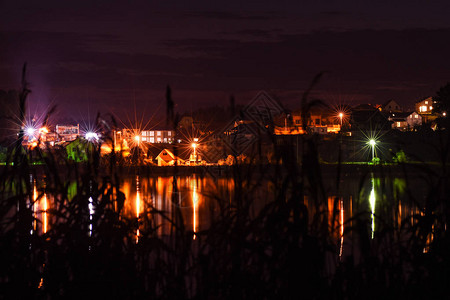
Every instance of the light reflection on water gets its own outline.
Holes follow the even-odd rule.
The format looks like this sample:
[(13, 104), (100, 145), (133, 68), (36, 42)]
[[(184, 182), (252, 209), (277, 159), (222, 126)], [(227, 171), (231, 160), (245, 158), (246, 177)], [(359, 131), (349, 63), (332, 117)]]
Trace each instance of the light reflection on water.
[(43, 234), (47, 233), (48, 229), (48, 222), (49, 224), (48, 216), (49, 202), (47, 197), (47, 193), (38, 190), (38, 186), (35, 179), (29, 177), (32, 183), (33, 191), (32, 202), (30, 205), (33, 215), (33, 225), (30, 234), (38, 234), (42, 233)]
[[(129, 217), (134, 216), (139, 219), (147, 211), (153, 209), (157, 212), (150, 215), (159, 234), (167, 234), (170, 230), (170, 224), (165, 220), (164, 215), (170, 219), (173, 215), (175, 207), (181, 211), (186, 227), (192, 229), (192, 233), (197, 233), (205, 224), (204, 219), (200, 219), (200, 210), (203, 218), (208, 215), (208, 207), (202, 206), (208, 196), (208, 190), (212, 196), (212, 191), (219, 187), (223, 190), (230, 187), (228, 182), (221, 180), (217, 184), (213, 184), (204, 178), (193, 175), (192, 176), (178, 177), (175, 182), (173, 177), (162, 177), (146, 178), (142, 179), (138, 176), (134, 179), (128, 179), (123, 182), (123, 191), (126, 197), (124, 205), (124, 215)], [(137, 232), (137, 238), (139, 235), (139, 228)], [(193, 239), (197, 238), (194, 234)]]
[(371, 181), (372, 185), (371, 193), (370, 191), (369, 201), (371, 212), (371, 236), (372, 240), (374, 238), (375, 226), (375, 212), (376, 202), (375, 189), (374, 180), (372, 177)]
[[(122, 212), (123, 216), (136, 219), (138, 225), (136, 229), (136, 242), (138, 242), (144, 228), (142, 218), (150, 218), (158, 234), (163, 235), (171, 232), (171, 223), (166, 219), (173, 219), (174, 213), (180, 211), (183, 218), (184, 225), (192, 231), (193, 239), (197, 239), (199, 231), (207, 229), (212, 218), (217, 211), (217, 202), (216, 198), (231, 204), (233, 200), (236, 185), (233, 179), (221, 178), (214, 180), (208, 177), (201, 177), (196, 175), (178, 177), (175, 182), (173, 176), (164, 177), (160, 176), (156, 177), (134, 176), (125, 178), (120, 187), (125, 196), (125, 200)], [(357, 213), (370, 212), (370, 222), (369, 235), (374, 238), (376, 230), (380, 230), (377, 219), (383, 210), (383, 199), (393, 199), (397, 201), (390, 204), (392, 212), (392, 223), (400, 227), (404, 219), (414, 225), (414, 214), (420, 213), (418, 208), (410, 204), (404, 198), (404, 181), (395, 179), (393, 183), (392, 191), (387, 192), (381, 188), (381, 179), (370, 177), (362, 187), (357, 183), (353, 188), (346, 187), (339, 195), (330, 196), (327, 201), (319, 206), (309, 197), (305, 197), (304, 202), (307, 207), (310, 216), (314, 216), (321, 211), (326, 211), (328, 216), (328, 222), (332, 236), (336, 239), (337, 251), (340, 258), (345, 254), (345, 243), (351, 243), (351, 230), (344, 230), (352, 227), (352, 217)], [(51, 201), (41, 186), (40, 190), (34, 179), (33, 184), (33, 212), (36, 219), (33, 224), (33, 230), (39, 234), (49, 231), (49, 220), (48, 211)], [(255, 198), (264, 201), (271, 201), (276, 187), (268, 181), (260, 185), (255, 192)], [(89, 220), (95, 214), (94, 199), (89, 198)], [(90, 223), (89, 232), (90, 237), (94, 229)], [(256, 215), (258, 207), (252, 207)], [(117, 209), (117, 202), (112, 206)], [(148, 214), (152, 210), (157, 213)]]

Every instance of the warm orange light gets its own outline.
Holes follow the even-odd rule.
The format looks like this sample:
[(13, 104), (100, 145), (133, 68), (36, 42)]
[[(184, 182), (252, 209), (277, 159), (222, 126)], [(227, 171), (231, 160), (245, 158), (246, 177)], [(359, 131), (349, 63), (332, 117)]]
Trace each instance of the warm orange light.
[(48, 230), (48, 218), (47, 214), (48, 206), (48, 202), (46, 194), (44, 192), (43, 201), (43, 233), (46, 233)]
[(45, 127), (41, 127), (39, 130), (39, 132), (43, 134), (47, 134), (49, 132), (47, 127), (43, 126)]
[(137, 135), (134, 137), (135, 141), (139, 142), (140, 141), (140, 137), (141, 136)]
[(197, 145), (196, 143), (192, 143), (192, 147), (195, 149)]
[(192, 196), (193, 214), (193, 230), (194, 234), (193, 239), (196, 239), (196, 233), (198, 230), (198, 211), (199, 201), (199, 197), (197, 189), (197, 181), (195, 176), (190, 180), (190, 184), (192, 192)]
[(340, 219), (339, 217), (340, 221), (340, 234), (342, 238), (344, 234), (344, 213), (343, 200), (340, 200)]
[[(38, 194), (37, 190), (36, 183), (37, 182), (33, 181), (33, 212), (35, 217), (36, 215), (37, 210), (36, 203), (36, 202), (38, 198)], [(33, 229), (36, 230), (37, 228), (37, 222), (36, 218), (35, 218), (33, 224)]]
[[(136, 179), (136, 216), (139, 221), (140, 213), (140, 205), (141, 200), (140, 193), (139, 180), (139, 176), (137, 176)], [(136, 232), (136, 243), (140, 242), (139, 241), (140, 232), (139, 229), (139, 223)]]

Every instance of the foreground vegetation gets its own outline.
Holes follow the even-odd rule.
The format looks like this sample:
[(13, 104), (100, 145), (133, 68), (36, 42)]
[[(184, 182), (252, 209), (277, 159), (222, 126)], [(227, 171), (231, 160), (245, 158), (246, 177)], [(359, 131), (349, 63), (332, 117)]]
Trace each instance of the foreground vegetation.
[[(215, 204), (209, 228), (194, 234), (185, 224), (180, 208), (174, 204), (171, 214), (150, 205), (138, 218), (126, 217), (120, 210), (124, 195), (119, 191), (124, 169), (119, 157), (114, 154), (101, 160), (98, 147), (91, 148), (87, 162), (77, 163), (66, 159), (65, 152), (53, 152), (44, 156), (38, 151), (27, 152), (23, 148), (20, 133), (17, 143), (7, 152), (7, 162), (0, 176), (0, 298), (136, 299), (143, 298), (166, 299), (250, 299), (309, 298), (326, 299), (435, 298), (450, 291), (450, 238), (446, 229), (450, 214), (448, 203), (450, 185), (447, 168), (449, 139), (448, 132), (442, 131), (436, 149), (442, 159), (439, 168), (430, 169), (426, 164), (418, 164), (416, 172), (420, 174), (426, 191), (424, 195), (415, 194), (409, 184), (409, 172), (404, 173), (406, 202), (416, 212), (412, 215), (401, 215), (399, 194), (383, 192), (392, 189), (389, 171), (382, 165), (375, 165), (378, 180), (372, 181), (380, 191), (380, 202), (374, 215), (378, 228), (372, 235), (371, 214), (366, 199), (357, 197), (351, 218), (345, 219), (345, 231), (341, 233), (338, 225), (342, 167), (339, 162), (335, 167), (333, 195), (325, 187), (315, 136), (306, 135), (301, 138), (302, 155), (297, 162), (296, 144), (272, 142), (276, 163), (273, 168), (250, 164), (232, 166), (227, 174), (234, 183), (232, 198), (218, 190), (216, 194), (209, 196)], [(47, 212), (51, 225), (44, 234), (41, 221), (36, 218), (35, 204), (44, 197), (50, 201)], [(154, 220), (162, 218), (172, 225), (168, 234), (158, 233), (159, 224)], [(257, 196), (258, 189), (268, 182), (274, 187), (269, 195)], [(342, 256), (339, 249), (342, 236), (348, 241), (349, 252)], [(370, 170), (361, 176), (361, 191), (365, 179), (370, 176)], [(31, 164), (37, 159), (43, 162), (39, 167)], [(179, 171), (173, 168), (174, 180)], [(139, 227), (139, 238), (137, 242), (136, 232)], [(334, 195), (332, 203), (327, 200)]]
[[(352, 251), (339, 258), (339, 229), (332, 220), (338, 219), (338, 196), (330, 211), (314, 140), (306, 135), (302, 143), (304, 149), (301, 164), (296, 163), (292, 145), (274, 145), (276, 156), (280, 163), (268, 173), (259, 169), (259, 165), (234, 165), (229, 175), (235, 184), (232, 202), (218, 192), (214, 197), (217, 207), (209, 229), (194, 234), (190, 228), (185, 227), (180, 209), (175, 205), (170, 215), (151, 207), (138, 218), (127, 218), (109, 203), (118, 201), (122, 170), (115, 157), (103, 162), (95, 148), (86, 163), (75, 163), (67, 160), (64, 169), (59, 164), (58, 152), (43, 157), (44, 166), (34, 166), (28, 162), (39, 153), (11, 152), (9, 157), (14, 163), (4, 167), (1, 177), (1, 221), (0, 290), (3, 298), (60, 298), (142, 298), (175, 299), (282, 298), (301, 297), (326, 298), (374, 298), (398, 296), (409, 298), (433, 297), (448, 291), (450, 239), (447, 232), (449, 183), (445, 163), (440, 170), (419, 169), (428, 181), (425, 199), (411, 193), (407, 200), (417, 208), (417, 215), (398, 220), (398, 198), (383, 199), (376, 219), (380, 225), (372, 239), (368, 208), (362, 208), (347, 220), (344, 235), (351, 243)], [(35, 226), (33, 204), (45, 196), (51, 201), (47, 212), (52, 223), (48, 231), (41, 235)], [(251, 209), (255, 202), (264, 200), (256, 197), (254, 191), (268, 179), (275, 187), (255, 216)], [(170, 234), (159, 235), (155, 216), (163, 216), (173, 225)], [(69, 183), (76, 181), (75, 196), (70, 196)], [(95, 205), (93, 220), (89, 218), (89, 201)], [(340, 173), (336, 165), (336, 184), (339, 191)], [(33, 180), (37, 180), (38, 197), (34, 197)], [(315, 208), (305, 206), (305, 195)], [(140, 230), (139, 242), (135, 243), (138, 223)], [(388, 189), (383, 182), (390, 182), (379, 180), (380, 189)], [(374, 166), (380, 175), (384, 166)], [(105, 175), (109, 178), (110, 185), (104, 184)], [(37, 228), (43, 225), (37, 221)]]

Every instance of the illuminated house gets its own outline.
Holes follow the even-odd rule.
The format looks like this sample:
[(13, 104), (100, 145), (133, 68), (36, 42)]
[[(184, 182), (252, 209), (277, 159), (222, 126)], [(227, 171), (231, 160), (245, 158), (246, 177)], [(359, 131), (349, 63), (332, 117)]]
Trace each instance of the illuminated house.
[(139, 136), (139, 140), (142, 142), (151, 143), (151, 144), (156, 143), (173, 143), (175, 139), (175, 131), (171, 130), (163, 129), (141, 130), (137, 129), (128, 129), (126, 128), (121, 131), (121, 138), (129, 144), (136, 140), (136, 136)]
[(161, 152), (156, 158), (159, 167), (160, 166), (173, 166), (176, 161), (178, 165), (183, 165), (185, 164), (185, 160), (175, 156), (170, 150), (166, 149), (165, 149), (161, 151)]
[(422, 116), (420, 115), (416, 112), (395, 112), (397, 113), (393, 113), (389, 116), (389, 120), (392, 121), (392, 127), (393, 129), (397, 129), (403, 131), (407, 131), (412, 130), (417, 127), (421, 125), (422, 125)]
[(166, 130), (160, 129), (162, 130), (157, 129), (159, 130), (145, 130), (141, 131), (141, 138), (143, 142), (154, 143), (173, 143), (175, 138), (175, 132), (172, 130)]
[(423, 122), (423, 123), (427, 123), (432, 121), (436, 119), (437, 117), (433, 112), (433, 106), (435, 102), (436, 101), (433, 101), (432, 97), (428, 97), (415, 103), (415, 110), (422, 116)]
[[(332, 110), (320, 107), (316, 107), (310, 109), (307, 116), (307, 121), (306, 123), (308, 132), (313, 133), (319, 134), (336, 133), (340, 131), (340, 126), (339, 122)], [(302, 114), (301, 110), (294, 110), (291, 115), (291, 122), (293, 130), (290, 130), (290, 133), (286, 133), (286, 126), (275, 126), (275, 134), (303, 134), (305, 133), (302, 122)], [(289, 123), (285, 121), (285, 125)]]
[(75, 125), (77, 126), (69, 125), (56, 125), (55, 131), (58, 141), (63, 142), (70, 141), (74, 141), (79, 135), (79, 124)]
[(94, 146), (92, 143), (86, 142), (86, 140), (79, 138), (76, 139), (68, 143), (65, 148), (68, 156), (68, 159), (78, 162), (84, 161), (88, 161), (91, 154), (94, 150)]

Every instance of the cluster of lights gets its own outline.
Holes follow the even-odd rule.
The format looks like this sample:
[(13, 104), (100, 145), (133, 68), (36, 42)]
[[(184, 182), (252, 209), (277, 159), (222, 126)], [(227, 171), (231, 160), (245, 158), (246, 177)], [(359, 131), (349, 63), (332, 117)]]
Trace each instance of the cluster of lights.
[(29, 126), (25, 128), (25, 132), (28, 137), (31, 138), (35, 138), (35, 134), (37, 130), (37, 129), (32, 126)]
[(99, 139), (99, 135), (96, 133), (92, 131), (87, 131), (89, 132), (86, 132), (85, 136), (86, 140), (90, 141), (91, 142), (97, 142)]
[(49, 132), (47, 127), (43, 126), (43, 127), (38, 128), (32, 125), (27, 125), (24, 130), (24, 132), (27, 138), (30, 143), (29, 145), (32, 149), (33, 148), (37, 146), (37, 140), (41, 137), (39, 136), (44, 135), (48, 133)]

